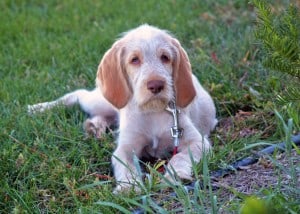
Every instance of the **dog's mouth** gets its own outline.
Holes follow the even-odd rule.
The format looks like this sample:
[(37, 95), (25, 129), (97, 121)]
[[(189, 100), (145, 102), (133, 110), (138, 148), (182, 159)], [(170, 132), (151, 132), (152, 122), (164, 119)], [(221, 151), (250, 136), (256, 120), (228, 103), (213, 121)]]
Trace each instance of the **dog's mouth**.
[(151, 112), (155, 112), (163, 110), (166, 108), (170, 100), (164, 97), (163, 97), (156, 95), (157, 96), (152, 96), (152, 97), (142, 104), (140, 105), (140, 109), (144, 111)]

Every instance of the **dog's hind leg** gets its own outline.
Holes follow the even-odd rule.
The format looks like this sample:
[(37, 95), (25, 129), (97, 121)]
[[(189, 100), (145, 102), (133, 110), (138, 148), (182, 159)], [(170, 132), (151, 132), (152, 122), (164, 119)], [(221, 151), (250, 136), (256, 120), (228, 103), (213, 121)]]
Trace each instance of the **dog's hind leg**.
[(56, 100), (48, 102), (39, 103), (32, 105), (28, 105), (27, 109), (29, 114), (35, 114), (33, 113), (43, 112), (46, 110), (51, 109), (55, 107), (60, 105), (70, 107), (76, 104), (79, 104), (81, 98), (90, 94), (92, 92), (84, 89), (80, 89), (73, 92), (68, 93), (61, 97)]

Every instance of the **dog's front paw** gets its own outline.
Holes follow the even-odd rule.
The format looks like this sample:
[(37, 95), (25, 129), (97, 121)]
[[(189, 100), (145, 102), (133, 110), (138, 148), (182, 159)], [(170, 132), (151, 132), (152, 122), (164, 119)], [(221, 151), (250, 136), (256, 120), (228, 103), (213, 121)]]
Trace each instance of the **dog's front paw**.
[(193, 179), (192, 175), (191, 174), (190, 170), (180, 170), (180, 169), (176, 171), (176, 173), (180, 180), (185, 181), (192, 181)]
[(127, 194), (131, 192), (132, 191), (134, 191), (136, 193), (141, 193), (141, 190), (137, 185), (129, 183), (121, 183), (123, 184), (118, 184), (115, 188), (113, 192), (115, 194)]
[(171, 184), (177, 185), (182, 181), (192, 181), (193, 179), (191, 171), (188, 167), (181, 169), (183, 168), (174, 168), (169, 165), (168, 164), (168, 169), (164, 175), (164, 177), (162, 180), (163, 183), (173, 183)]
[(165, 173), (167, 174), (164, 174), (163, 178), (161, 178), (161, 183), (164, 184), (169, 184), (171, 183), (173, 185), (178, 185), (180, 183), (178, 179), (176, 179), (174, 175), (169, 173)]

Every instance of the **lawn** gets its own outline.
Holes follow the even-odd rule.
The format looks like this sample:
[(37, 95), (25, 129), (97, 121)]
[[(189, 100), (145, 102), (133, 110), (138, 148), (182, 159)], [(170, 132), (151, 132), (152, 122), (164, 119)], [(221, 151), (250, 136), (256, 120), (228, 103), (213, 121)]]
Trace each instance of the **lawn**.
[[(235, 188), (236, 184), (224, 185), (215, 190), (209, 177), (209, 172), (223, 167), (260, 149), (263, 144), (258, 142), (276, 143), (288, 139), (291, 133), (296, 134), (300, 129), (300, 117), (299, 106), (285, 105), (276, 102), (276, 96), (282, 93), (286, 85), (292, 83), (292, 78), (263, 67), (261, 48), (254, 35), (256, 15), (255, 8), (245, 0), (211, 0), (117, 1), (104, 0), (98, 1), (53, 0), (49, 1), (27, 0), (2, 0), (0, 4), (0, 104), (1, 108), (0, 133), (0, 213), (105, 213), (130, 212), (139, 207), (162, 213), (174, 212), (183, 213), (238, 213), (243, 206), (252, 202), (257, 206), (273, 207), (277, 213), (300, 213), (299, 161), (294, 161), (297, 151), (288, 151), (285, 160), (290, 163), (289, 167), (282, 167), (278, 159), (279, 154), (263, 158), (271, 167), (277, 180), (272, 186), (254, 186), (251, 192), (244, 193)], [(69, 109), (59, 108), (36, 115), (27, 115), (27, 105), (55, 99), (64, 94), (79, 88), (93, 89), (98, 64), (104, 53), (121, 33), (144, 23), (151, 24), (170, 31), (179, 39), (189, 55), (193, 71), (214, 99), (218, 113), (219, 124), (211, 137), (214, 147), (212, 156), (206, 158), (193, 169), (200, 184), (195, 186), (195, 191), (187, 192), (182, 185), (177, 186), (169, 185), (168, 189), (161, 191), (162, 185), (158, 182), (160, 175), (153, 170), (152, 166), (148, 166), (152, 179), (147, 180), (144, 185), (144, 191), (139, 195), (132, 192), (125, 195), (116, 195), (111, 192), (115, 184), (111, 176), (110, 157), (115, 147), (112, 136), (108, 135), (101, 140), (86, 138), (81, 125), (87, 116), (77, 107)], [(276, 0), (272, 8), (278, 14), (286, 8), (291, 1)], [(224, 188), (230, 191), (230, 195), (222, 193)], [(178, 196), (169, 196), (174, 190)]]

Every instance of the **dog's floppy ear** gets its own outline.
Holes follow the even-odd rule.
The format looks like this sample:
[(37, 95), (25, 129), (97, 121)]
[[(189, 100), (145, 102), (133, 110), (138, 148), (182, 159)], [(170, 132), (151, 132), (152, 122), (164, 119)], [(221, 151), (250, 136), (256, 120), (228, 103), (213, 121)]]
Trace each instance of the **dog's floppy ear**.
[(114, 106), (119, 109), (124, 107), (127, 103), (131, 96), (131, 90), (128, 84), (127, 77), (125, 77), (126, 74), (124, 70), (124, 66), (122, 65), (123, 45), (122, 41), (119, 40), (106, 52), (101, 61), (98, 67), (97, 77), (96, 81), (102, 92), (104, 97)]
[(176, 102), (179, 107), (185, 107), (193, 100), (196, 95), (196, 91), (193, 84), (192, 77), (192, 72), (191, 67), (188, 56), (187, 55), (185, 51), (180, 44), (176, 39), (172, 38), (171, 40), (173, 45), (175, 46), (176, 52), (176, 59), (173, 66), (174, 85), (176, 96)]

